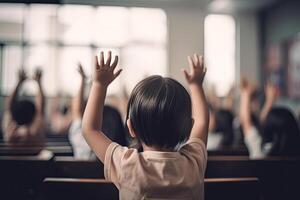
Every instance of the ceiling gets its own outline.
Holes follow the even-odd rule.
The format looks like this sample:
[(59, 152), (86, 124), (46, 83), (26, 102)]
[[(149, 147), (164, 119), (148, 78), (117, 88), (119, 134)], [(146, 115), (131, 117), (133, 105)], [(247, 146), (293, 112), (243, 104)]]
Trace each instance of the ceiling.
[(27, 3), (58, 3), (69, 4), (67, 3), (76, 4), (85, 4), (98, 5), (121, 6), (132, 6), (155, 7), (177, 7), (175, 6), (193, 7), (199, 8), (213, 12), (229, 12), (252, 11), (256, 11), (272, 5), (280, 1), (285, 1), (283, 0), (24, 0), (0, 0), (0, 2)]

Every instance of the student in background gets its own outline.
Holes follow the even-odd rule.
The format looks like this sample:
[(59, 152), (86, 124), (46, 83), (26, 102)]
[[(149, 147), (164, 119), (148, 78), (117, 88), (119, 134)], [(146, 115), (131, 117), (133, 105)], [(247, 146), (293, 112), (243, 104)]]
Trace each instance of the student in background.
[(251, 158), (262, 158), (271, 155), (280, 155), (285, 156), (300, 155), (300, 131), (296, 120), (292, 113), (288, 109), (280, 107), (274, 108), (273, 105), (276, 99), (277, 95), (276, 88), (272, 84), (268, 83), (265, 88), (265, 93), (266, 99), (260, 115), (261, 130), (255, 127), (251, 118), (250, 107), (251, 96), (256, 89), (256, 87), (251, 84), (247, 81), (243, 80), (241, 87), (240, 119), (242, 126), (245, 139), (245, 143), (249, 151)]
[[(87, 77), (80, 63), (78, 69), (81, 78), (81, 82), (79, 90), (77, 95), (73, 98), (72, 103), (71, 109), (72, 117), (72, 122), (70, 126), (69, 133), (69, 139), (74, 151), (74, 157), (80, 159), (94, 159), (95, 156), (87, 144), (82, 135), (82, 119), (84, 110), (86, 105), (86, 101), (84, 100), (85, 88), (86, 87), (85, 83)], [(114, 108), (110, 106), (104, 106), (102, 130), (107, 134), (105, 135), (111, 139), (111, 140), (119, 143), (122, 145), (126, 146), (127, 144), (126, 136), (124, 127), (122, 119), (119, 112)]]
[(13, 143), (36, 143), (43, 142), (44, 137), (45, 125), (45, 99), (43, 90), (41, 82), (42, 78), (42, 71), (38, 69), (35, 73), (33, 80), (37, 83), (38, 87), (38, 93), (35, 98), (35, 103), (29, 100), (23, 99), (19, 99), (18, 96), (19, 91), (22, 85), (28, 78), (24, 70), (20, 70), (18, 77), (18, 82), (12, 94), (8, 97), (5, 108), (3, 123), (3, 127), (4, 137), (5, 141)]
[(106, 63), (104, 59), (104, 53), (101, 52), (99, 63), (96, 57), (92, 87), (83, 119), (83, 135), (97, 156), (104, 164), (104, 171), (106, 179), (113, 182), (119, 189), (120, 199), (196, 199), (204, 199), (204, 176), (207, 158), (206, 146), (209, 120), (208, 107), (202, 85), (206, 70), (203, 65), (203, 58), (197, 55), (193, 58), (189, 57), (190, 73), (183, 71), (191, 92), (191, 97), (182, 85), (173, 79), (159, 76), (151, 76), (138, 83), (132, 92), (128, 103), (127, 124), (131, 136), (136, 137), (142, 145), (143, 151), (138, 153), (137, 149), (124, 147), (110, 140), (103, 132), (99, 131), (102, 124), (104, 103), (108, 86), (120, 74), (122, 70), (115, 71), (118, 61), (118, 56), (112, 63), (110, 51)]

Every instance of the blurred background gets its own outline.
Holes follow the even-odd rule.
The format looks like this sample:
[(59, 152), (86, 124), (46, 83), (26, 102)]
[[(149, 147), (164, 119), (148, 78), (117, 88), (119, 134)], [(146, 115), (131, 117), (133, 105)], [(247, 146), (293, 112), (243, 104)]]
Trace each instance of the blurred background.
[[(58, 97), (67, 99), (75, 94), (80, 84), (80, 77), (76, 70), (78, 62), (82, 63), (86, 73), (90, 74), (94, 56), (100, 51), (110, 49), (121, 57), (119, 66), (124, 69), (121, 77), (109, 88), (109, 95), (115, 99), (129, 94), (135, 84), (144, 77), (154, 74), (172, 77), (185, 84), (184, 79), (181, 73), (181, 68), (186, 67), (186, 56), (195, 52), (204, 54), (208, 71), (206, 82), (206, 88), (214, 91), (217, 96), (222, 98), (234, 87), (238, 90), (238, 83), (243, 75), (261, 87), (266, 81), (270, 81), (280, 89), (281, 97), (279, 102), (287, 105), (295, 111), (299, 110), (300, 84), (300, 16), (299, 12), (300, 2), (295, 0), (165, 0), (149, 0), (145, 1), (129, 0), (105, 0), (101, 1), (93, 0), (82, 1), (78, 0), (64, 1), (55, 0), (43, 1), (14, 1), (1, 1), (0, 8), (0, 72), (1, 96), (4, 97), (11, 92), (17, 81), (17, 71), (21, 68), (26, 69), (30, 75), (37, 66), (44, 71), (43, 84), (46, 95), (49, 99), (48, 108), (51, 104), (51, 99)], [(32, 82), (27, 82), (22, 90), (24, 95), (32, 95), (36, 89)]]

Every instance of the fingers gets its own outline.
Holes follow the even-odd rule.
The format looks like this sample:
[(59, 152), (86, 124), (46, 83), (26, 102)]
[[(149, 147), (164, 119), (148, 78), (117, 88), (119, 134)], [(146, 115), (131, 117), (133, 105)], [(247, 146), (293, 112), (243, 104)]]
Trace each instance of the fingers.
[(195, 65), (192, 58), (190, 57), (192, 56), (188, 56), (188, 61), (191, 74), (194, 70)]
[(188, 72), (184, 69), (182, 69), (182, 71), (187, 81), (189, 81), (189, 77), (190, 79)]
[(114, 62), (113, 62), (111, 66), (111, 67), (113, 71), (116, 67), (118, 63), (118, 56), (115, 56)]
[(97, 70), (101, 69), (100, 68), (98, 61), (98, 57), (96, 54), (94, 60), (95, 65), (95, 69)]
[(101, 51), (100, 56), (100, 67), (104, 67), (104, 53), (105, 52)]
[(108, 52), (108, 57), (106, 62), (105, 65), (110, 66), (111, 60), (111, 51)]
[(122, 69), (120, 69), (115, 73), (114, 74), (114, 79), (118, 77), (122, 71)]

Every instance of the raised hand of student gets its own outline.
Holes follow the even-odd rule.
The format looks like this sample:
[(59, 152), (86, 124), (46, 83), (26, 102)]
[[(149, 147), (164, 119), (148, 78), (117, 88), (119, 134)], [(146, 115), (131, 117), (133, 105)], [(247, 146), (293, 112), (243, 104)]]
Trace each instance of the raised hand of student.
[(202, 85), (206, 72), (206, 68), (204, 67), (204, 63), (203, 56), (201, 55), (194, 54), (193, 58), (190, 56), (188, 56), (188, 61), (190, 70), (189, 74), (185, 68), (183, 71), (186, 79), (189, 84), (195, 84)]
[(41, 83), (42, 74), (42, 70), (38, 68), (39, 69), (36, 69), (34, 74), (33, 79), (34, 80), (38, 83)]
[(82, 79), (85, 79), (87, 76), (84, 70), (83, 69), (82, 64), (80, 63), (78, 63), (78, 69), (77, 70), (80, 75)]
[(27, 75), (25, 70), (24, 69), (20, 69), (18, 73), (18, 79), (19, 83), (20, 83), (24, 82), (27, 78)]
[(107, 60), (105, 61), (103, 52), (100, 53), (100, 59), (99, 57), (100, 62), (98, 62), (97, 56), (95, 62), (95, 67), (94, 72), (93, 81), (102, 85), (103, 86), (107, 86), (117, 77), (118, 77), (122, 70), (123, 69), (120, 69), (115, 72), (114, 72), (116, 67), (118, 63), (118, 56), (115, 56), (114, 59), (113, 63), (112, 61), (112, 54), (109, 50)]
[(246, 135), (253, 126), (253, 123), (251, 119), (251, 110), (250, 106), (251, 102), (251, 97), (256, 90), (256, 86), (255, 85), (250, 83), (247, 79), (243, 77), (241, 80), (240, 86), (241, 92), (241, 97), (240, 104), (239, 115), (242, 127), (243, 127), (243, 133)]
[(115, 56), (113, 63), (111, 57), (112, 57), (111, 52), (108, 52), (108, 56), (106, 60), (104, 58), (104, 54), (102, 51), (100, 54), (100, 63), (96, 56), (95, 63), (95, 67), (93, 77), (93, 83), (91, 89), (90, 94), (86, 108), (84, 112), (82, 129), (84, 137), (91, 148), (102, 162), (104, 162), (105, 154), (107, 149), (112, 141), (104, 135), (101, 131), (102, 124), (103, 118), (103, 109), (107, 90), (107, 86), (121, 73), (122, 69), (115, 71), (115, 69), (118, 63), (118, 58), (119, 57)]
[(276, 87), (272, 83), (268, 82), (265, 86), (265, 92), (266, 100), (273, 101), (275, 101), (279, 94), (279, 93)]
[(276, 87), (272, 83), (268, 82), (265, 86), (265, 101), (262, 109), (260, 115), (260, 121), (263, 122), (264, 122), (273, 105), (277, 98), (279, 94), (279, 93)]
[(202, 85), (203, 83), (206, 72), (206, 68), (204, 67), (204, 63), (203, 56), (196, 55), (195, 53), (194, 57), (188, 56), (188, 60), (190, 71), (189, 73), (184, 68), (183, 72), (186, 79), (189, 85), (190, 90), (191, 94), (193, 113), (194, 124), (191, 133), (191, 138), (200, 138), (206, 145), (207, 140), (209, 121), (209, 114), (208, 107), (206, 99)]

